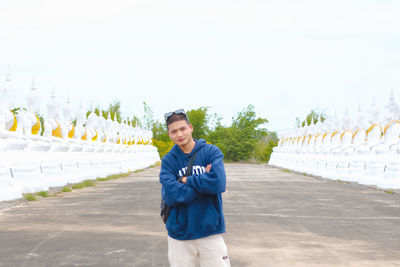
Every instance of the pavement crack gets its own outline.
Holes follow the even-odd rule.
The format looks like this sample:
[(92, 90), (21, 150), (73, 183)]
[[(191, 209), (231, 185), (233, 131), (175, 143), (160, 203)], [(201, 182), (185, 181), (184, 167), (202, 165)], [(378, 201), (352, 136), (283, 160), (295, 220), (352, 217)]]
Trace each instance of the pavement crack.
[(23, 261), (20, 266), (22, 267), (29, 266), (30, 266), (29, 260), (33, 258), (34, 257), (40, 257), (40, 254), (35, 252), (42, 246), (42, 245), (46, 243), (50, 240), (60, 235), (63, 232), (56, 232), (58, 233), (50, 234), (49, 234), (47, 238), (39, 242), (26, 254)]
[[(156, 241), (158, 242), (153, 242), (139, 257), (134, 260), (136, 261), (134, 265), (132, 266), (138, 266), (143, 263), (142, 261), (147, 254), (149, 254), (149, 253), (153, 247), (158, 246), (160, 244), (165, 242), (165, 239), (160, 239)], [(149, 261), (144, 261), (147, 262)]]
[(104, 255), (108, 256), (109, 255), (116, 253), (121, 253), (125, 252), (125, 249), (120, 249), (122, 250), (116, 250), (105, 253)]

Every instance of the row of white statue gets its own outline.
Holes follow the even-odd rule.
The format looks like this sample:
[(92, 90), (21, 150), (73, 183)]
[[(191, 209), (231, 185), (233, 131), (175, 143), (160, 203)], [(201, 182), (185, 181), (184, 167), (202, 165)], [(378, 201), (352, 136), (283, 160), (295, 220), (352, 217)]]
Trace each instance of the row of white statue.
[(308, 126), (280, 133), (278, 146), (274, 148), (269, 164), (280, 167), (325, 178), (356, 182), (362, 184), (371, 185), (383, 188), (400, 189), (400, 121), (399, 105), (394, 101), (393, 90), (388, 103), (381, 110), (374, 104), (364, 113), (359, 106), (356, 116), (349, 117), (347, 110), (342, 118), (329, 118), (323, 121), (313, 122)]
[[(25, 103), (22, 107), (16, 105), (9, 74), (7, 74), (5, 84), (0, 90), (0, 201), (12, 200), (21, 198), (23, 193), (30, 193), (49, 190), (50, 187), (57, 187), (79, 182), (84, 180), (132, 171), (150, 166), (160, 160), (157, 150), (152, 144), (152, 132), (112, 120), (109, 113), (107, 120), (102, 117), (92, 113), (86, 118), (86, 112), (81, 104), (76, 112), (68, 99), (63, 105), (58, 102), (53, 91), (51, 99), (47, 104), (47, 111), (40, 113), (41, 98), (33, 84), (31, 89), (26, 91)], [(41, 123), (39, 114), (45, 114)]]

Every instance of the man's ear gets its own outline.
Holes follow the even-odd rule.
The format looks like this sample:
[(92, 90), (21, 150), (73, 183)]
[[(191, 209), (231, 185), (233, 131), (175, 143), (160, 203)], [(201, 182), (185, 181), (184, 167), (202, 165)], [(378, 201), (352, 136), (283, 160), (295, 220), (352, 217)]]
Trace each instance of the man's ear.
[(189, 128), (191, 129), (191, 132), (193, 132), (193, 125), (191, 124), (189, 124)]
[(167, 133), (170, 139), (171, 139), (170, 132), (168, 128), (168, 125), (167, 128)]

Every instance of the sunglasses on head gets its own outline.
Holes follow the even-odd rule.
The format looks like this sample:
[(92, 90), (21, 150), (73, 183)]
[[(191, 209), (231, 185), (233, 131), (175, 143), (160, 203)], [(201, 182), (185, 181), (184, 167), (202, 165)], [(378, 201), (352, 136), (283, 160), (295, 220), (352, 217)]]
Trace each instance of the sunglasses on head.
[(166, 122), (172, 115), (177, 114), (184, 114), (186, 117), (186, 114), (184, 110), (185, 109), (179, 109), (177, 110), (176, 110), (172, 112), (165, 113), (164, 115)]

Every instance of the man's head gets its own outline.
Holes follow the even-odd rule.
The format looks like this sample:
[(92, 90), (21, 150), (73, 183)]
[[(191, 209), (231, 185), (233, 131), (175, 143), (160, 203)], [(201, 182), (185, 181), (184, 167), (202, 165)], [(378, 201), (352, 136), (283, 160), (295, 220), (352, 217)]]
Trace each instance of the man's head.
[(166, 113), (165, 116), (168, 132), (168, 134), (172, 141), (179, 146), (184, 146), (193, 141), (192, 134), (193, 130), (193, 126), (190, 124), (187, 116), (183, 109), (172, 112)]
[(169, 112), (164, 115), (166, 121), (167, 127), (172, 123), (176, 121), (183, 120), (184, 120), (189, 124), (190, 124), (187, 116), (184, 110), (185, 109), (179, 109), (172, 112)]

